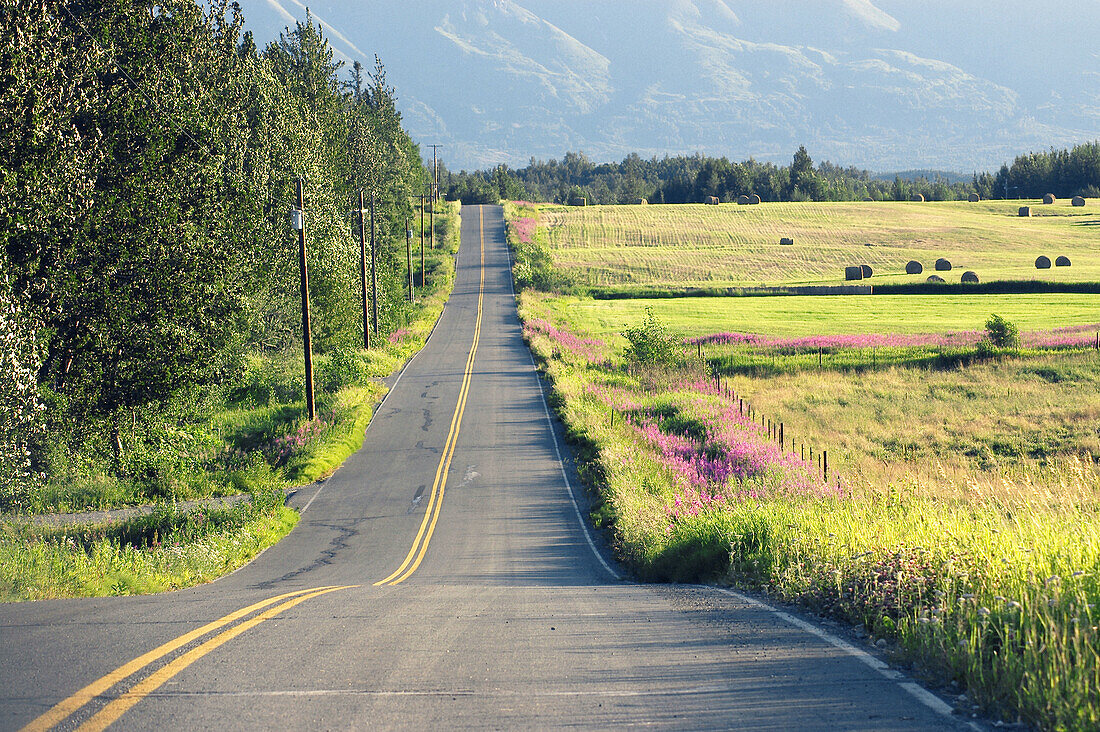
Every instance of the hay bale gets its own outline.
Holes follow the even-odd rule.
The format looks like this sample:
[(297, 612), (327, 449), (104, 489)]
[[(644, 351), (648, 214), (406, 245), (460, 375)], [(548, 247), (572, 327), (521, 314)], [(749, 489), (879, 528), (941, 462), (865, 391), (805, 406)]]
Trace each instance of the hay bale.
[(951, 271), (952, 267), (951, 263), (946, 258), (940, 258), (936, 260), (934, 267), (936, 271)]
[(907, 263), (905, 270), (907, 274), (923, 274), (923, 266), (919, 261), (912, 260)]
[(968, 202), (972, 203), (976, 203), (981, 201), (981, 197), (976, 193), (971, 193), (968, 197)]
[(937, 275), (931, 275), (927, 278), (927, 282), (932, 283), (945, 283), (945, 279)]
[(647, 199), (645, 198), (641, 198), (636, 201), (636, 205), (648, 205), (649, 203)]
[(979, 279), (977, 274), (972, 271), (968, 271), (963, 274), (961, 278), (961, 282), (965, 284), (975, 284), (979, 283)]
[(740, 195), (737, 199), (737, 205), (748, 205), (750, 202), (749, 196), (745, 195)]
[(1055, 266), (1060, 267), (1067, 267), (1071, 266), (1071, 262), (1069, 258), (1065, 256), (1059, 256), (1055, 261)]
[(1072, 206), (1077, 207), (1083, 207), (1086, 205), (1086, 201), (1084, 197), (1080, 196), (1074, 196), (1071, 202)]
[(1050, 205), (1055, 203), (1057, 199), (1052, 193), (1048, 193), (1043, 196), (1042, 201), (1044, 205)]
[(749, 198), (749, 205), (757, 205), (762, 203), (761, 197), (757, 194), (752, 194)]
[(845, 269), (845, 280), (851, 281), (854, 280), (863, 280), (863, 267), (856, 265), (858, 266), (847, 266)]
[(1051, 266), (1051, 262), (1049, 258), (1041, 254), (1035, 261), (1035, 267), (1038, 269), (1049, 269)]
[(925, 197), (921, 194), (918, 193), (911, 196), (910, 201), (913, 202), (925, 202)]
[(1023, 206), (1019, 208), (1018, 215), (1020, 217), (1031, 217), (1031, 206)]
[(781, 246), (794, 246), (794, 239), (787, 237), (782, 237), (779, 242)]
[(864, 279), (870, 278), (873, 274), (873, 270), (869, 265), (863, 264), (865, 265), (861, 265), (862, 274)]
[(708, 205), (713, 205), (717, 206), (720, 202), (718, 197), (714, 196), (707, 196), (704, 202)]

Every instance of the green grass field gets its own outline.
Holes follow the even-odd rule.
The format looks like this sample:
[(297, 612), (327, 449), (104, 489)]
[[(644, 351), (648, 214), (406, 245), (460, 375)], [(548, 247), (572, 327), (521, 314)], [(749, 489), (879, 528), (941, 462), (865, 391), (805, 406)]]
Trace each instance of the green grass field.
[[(885, 365), (874, 348), (839, 348), (804, 365), (806, 354), (746, 345), (706, 345), (706, 361), (676, 348), (680, 338), (733, 331), (779, 337), (981, 331), (994, 312), (1028, 332), (1100, 323), (1100, 294), (1032, 294), (710, 297), (602, 300), (559, 293), (554, 271), (541, 271), (548, 241), (554, 264), (580, 285), (621, 291), (730, 285), (836, 283), (844, 264), (869, 263), (877, 281), (923, 281), (939, 255), (990, 279), (1100, 280), (1100, 258), (1092, 242), (1100, 216), (1067, 205), (1035, 206), (1039, 217), (1019, 219), (1012, 204), (775, 204), (756, 206), (541, 207), (539, 222), (549, 232), (532, 232), (531, 221), (511, 232), (518, 263), (534, 274), (519, 298), (526, 337), (554, 388), (558, 413), (579, 452), (582, 476), (600, 498), (592, 520), (609, 528), (619, 557), (644, 578), (680, 581), (723, 579), (865, 626), (873, 637), (888, 638), (895, 652), (941, 683), (956, 682), (991, 718), (1049, 729), (1096, 729), (1100, 721), (1100, 658), (1097, 632), (1100, 480), (1100, 355), (1081, 345), (1061, 350), (942, 347), (967, 358)], [(641, 331), (672, 342), (667, 360), (642, 361), (634, 347)], [(1032, 265), (1037, 254), (1070, 256), (1074, 267), (1037, 272)], [(725, 369), (720, 388), (710, 369), (755, 358), (769, 368)], [(879, 275), (900, 270), (911, 257), (926, 264), (924, 276)], [(786, 425), (782, 449), (762, 418)], [(778, 247), (779, 236), (795, 236), (796, 247)], [(829, 476), (822, 478), (822, 449), (829, 453)], [(509, 215), (533, 217), (528, 207)]]
[(1040, 330), (1100, 322), (1100, 295), (1055, 293), (1012, 295), (946, 295), (800, 296), (602, 300), (570, 296), (551, 298), (549, 305), (558, 317), (571, 323), (580, 330), (607, 339), (617, 340), (624, 329), (641, 321), (649, 308), (668, 327), (686, 337), (705, 335), (724, 331), (795, 337), (800, 336), (871, 333), (936, 333), (980, 330), (993, 312), (1013, 321), (1023, 330)]
[[(940, 256), (952, 261), (953, 271), (939, 274), (956, 283), (964, 271), (973, 270), (983, 282), (1013, 279), (1039, 279), (1058, 282), (1100, 281), (1100, 201), (1079, 209), (1064, 201), (1045, 206), (1037, 201), (992, 201), (973, 204), (962, 202), (897, 203), (893, 202), (771, 203), (756, 206), (656, 205), (644, 206), (540, 207), (541, 224), (547, 228), (555, 266), (568, 273), (578, 284), (591, 287), (666, 287), (827, 284), (843, 283), (845, 265), (867, 264), (875, 271), (870, 283), (923, 282)], [(1037, 271), (1033, 265), (1038, 255), (1069, 257), (1073, 266)], [(905, 275), (905, 265), (911, 259), (924, 264), (922, 275)], [(1032, 218), (1017, 216), (1020, 205), (1032, 205)], [(795, 246), (779, 246), (780, 237), (793, 237)]]

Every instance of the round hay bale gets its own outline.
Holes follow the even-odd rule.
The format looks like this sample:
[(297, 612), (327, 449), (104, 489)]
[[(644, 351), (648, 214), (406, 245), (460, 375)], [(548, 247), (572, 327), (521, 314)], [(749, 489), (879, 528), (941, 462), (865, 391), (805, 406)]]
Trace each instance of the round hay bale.
[(918, 193), (911, 196), (910, 201), (913, 202), (925, 202), (925, 198), (923, 194)]
[(747, 205), (751, 202), (749, 196), (745, 195), (740, 195), (737, 199), (737, 205)]
[(762, 203), (761, 197), (757, 194), (752, 194), (749, 198), (749, 205), (757, 205)]
[(981, 197), (976, 193), (971, 193), (968, 197), (968, 202), (972, 203), (976, 203), (981, 201)]
[(950, 261), (944, 258), (940, 258), (936, 260), (934, 267), (936, 271), (951, 271), (952, 267)]
[(847, 266), (845, 269), (845, 280), (851, 281), (854, 280), (863, 280), (863, 271), (862, 267), (857, 265), (858, 266)]
[(906, 273), (911, 275), (916, 274), (923, 274), (923, 265), (919, 262), (914, 260), (908, 262), (906, 266)]
[(637, 206), (638, 205), (648, 205), (649, 203), (647, 199), (645, 198), (641, 198), (636, 201)]
[(1086, 201), (1084, 197), (1080, 196), (1074, 196), (1071, 202), (1072, 206), (1077, 207), (1083, 207), (1086, 205)]
[(931, 275), (927, 278), (927, 282), (932, 283), (944, 283), (945, 279), (937, 275)]
[(1060, 267), (1067, 267), (1071, 266), (1071, 262), (1069, 258), (1065, 256), (1059, 256), (1055, 261), (1055, 266)]
[(718, 197), (714, 196), (707, 196), (704, 202), (708, 205), (713, 205), (717, 206), (720, 202)]
[(1057, 199), (1052, 193), (1048, 193), (1043, 196), (1042, 201), (1044, 205), (1050, 205), (1055, 203)]
[(979, 279), (977, 274), (972, 271), (968, 271), (963, 274), (961, 278), (961, 282), (965, 284), (975, 284), (979, 283)]
[(1031, 217), (1031, 206), (1023, 206), (1019, 208), (1018, 215), (1020, 217)]
[(1038, 269), (1049, 269), (1051, 266), (1051, 262), (1049, 258), (1041, 254), (1035, 261), (1035, 267)]
[(779, 242), (781, 246), (794, 246), (794, 239), (787, 237), (782, 237)]
[(864, 279), (872, 277), (873, 273), (872, 269), (869, 265), (863, 264), (865, 265), (861, 265), (862, 275)]

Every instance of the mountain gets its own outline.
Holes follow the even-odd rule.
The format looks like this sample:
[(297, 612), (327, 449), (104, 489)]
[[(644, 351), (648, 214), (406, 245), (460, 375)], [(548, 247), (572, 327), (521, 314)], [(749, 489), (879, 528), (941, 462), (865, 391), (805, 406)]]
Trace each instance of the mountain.
[[(878, 170), (933, 168), (965, 171), (991, 169), (1022, 152), (1066, 146), (1095, 138), (1100, 127), (1100, 55), (1093, 40), (1100, 35), (1100, 0), (1038, 4), (1014, 0), (990, 3), (884, 0), (771, 0), (767, 3), (729, 0), (317, 0), (309, 9), (326, 27), (331, 44), (345, 58), (372, 66), (374, 53), (383, 60), (410, 133), (424, 143), (442, 143), (441, 155), (450, 168), (483, 168), (503, 162), (515, 166), (576, 150), (595, 160), (617, 160), (634, 151), (644, 156), (698, 152), (787, 163), (797, 146), (804, 143), (814, 159)], [(242, 0), (246, 18), (260, 45), (276, 38), (284, 26), (306, 15), (300, 0)]]

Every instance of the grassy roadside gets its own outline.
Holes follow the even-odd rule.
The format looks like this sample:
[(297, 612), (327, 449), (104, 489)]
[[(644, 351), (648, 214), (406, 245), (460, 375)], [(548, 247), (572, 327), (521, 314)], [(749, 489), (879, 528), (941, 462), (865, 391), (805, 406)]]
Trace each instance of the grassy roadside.
[[(994, 718), (1049, 729), (1094, 729), (1100, 721), (1100, 642), (1100, 489), (1095, 468), (1071, 457), (1038, 466), (1043, 473), (1001, 474), (997, 491), (984, 490), (975, 472), (958, 471), (953, 492), (914, 476), (862, 486), (823, 480), (816, 466), (775, 445), (762, 426), (743, 417), (736, 401), (718, 389), (697, 360), (661, 356), (660, 342), (677, 345), (666, 330), (633, 326), (637, 339), (603, 339), (581, 329), (544, 295), (527, 289), (519, 296), (525, 336), (553, 388), (555, 406), (580, 456), (582, 478), (601, 498), (592, 521), (609, 528), (617, 554), (641, 578), (657, 581), (714, 581), (744, 586), (851, 622), (934, 683), (958, 682), (969, 697), (963, 712), (980, 710)], [(1095, 372), (1095, 356), (1083, 353), (1063, 366), (1006, 357), (1000, 387), (1041, 373)], [(979, 413), (998, 397), (972, 390), (969, 408)], [(519, 264), (529, 259), (514, 227), (511, 233)], [(831, 385), (801, 396), (828, 398), (838, 387)], [(756, 391), (770, 390), (773, 381), (760, 378)], [(535, 230), (526, 247), (544, 241)], [(908, 382), (923, 378), (920, 370), (910, 372)]]
[[(27, 494), (5, 498), (6, 513), (0, 523), (0, 601), (157, 592), (206, 582), (243, 565), (287, 534), (297, 522), (297, 514), (283, 505), (284, 489), (326, 478), (360, 447), (375, 407), (387, 391), (382, 379), (396, 372), (423, 347), (452, 290), (460, 226), (458, 204), (441, 203), (436, 215), (437, 247), (427, 258), (427, 279), (411, 318), (369, 349), (341, 349), (315, 356), (318, 419), (309, 422), (301, 396), (304, 373), (299, 352), (255, 354), (249, 358), (235, 383), (225, 386), (219, 407), (202, 420), (136, 420), (122, 438), (128, 449), (122, 469), (108, 470), (106, 458), (88, 459), (91, 449), (53, 456), (50, 479)], [(124, 521), (62, 528), (37, 526), (26, 520), (37, 514), (107, 509), (151, 503), (157, 507), (151, 515)], [(250, 497), (232, 508), (183, 510), (177, 506), (181, 501), (245, 493)]]

